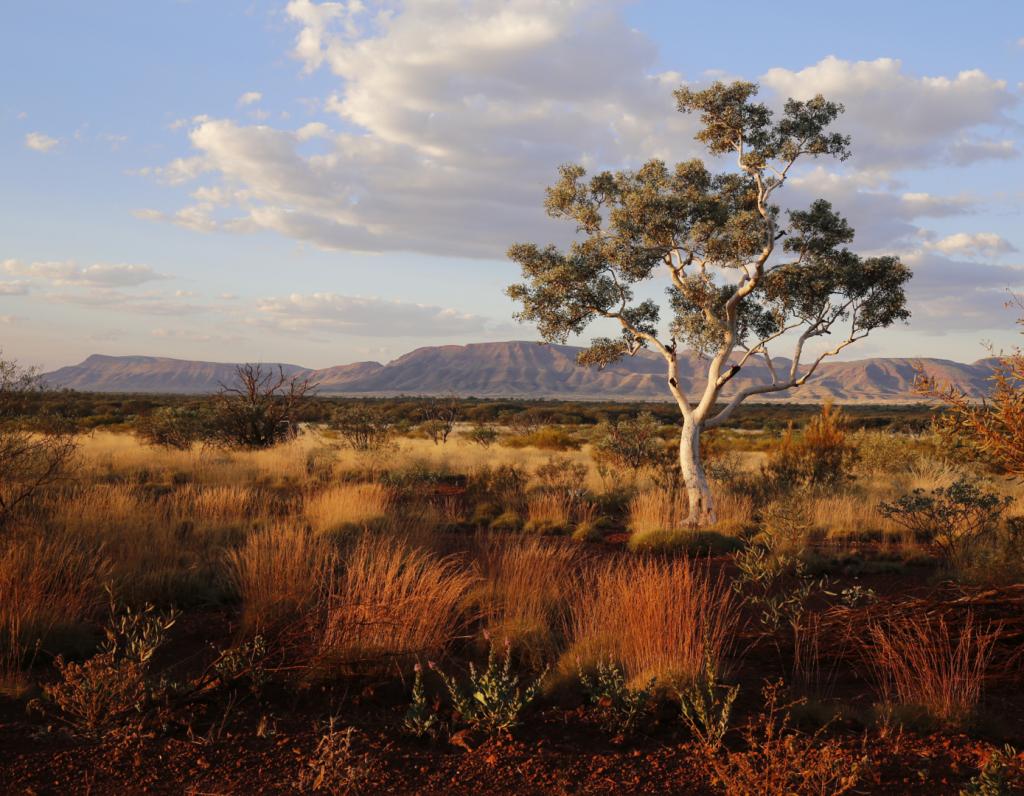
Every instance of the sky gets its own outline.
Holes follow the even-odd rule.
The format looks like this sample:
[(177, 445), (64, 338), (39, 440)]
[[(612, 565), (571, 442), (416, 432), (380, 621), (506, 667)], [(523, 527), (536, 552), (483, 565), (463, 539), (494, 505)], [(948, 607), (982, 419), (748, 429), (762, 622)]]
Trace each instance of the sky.
[(969, 362), (1020, 341), (1007, 291), (1024, 291), (1024, 6), (1015, 0), (866, 2), (843, 6), (793, 0), (782, 4), (588, 0), (427, 0), (403, 2), (284, 0), (55, 0), (47, 3), (9, 3), (0, 13), (0, 342), (4, 356), (47, 369), (77, 362), (92, 353), (153, 355), (220, 361), (285, 361), (316, 368), (362, 360), (388, 361), (418, 346), (538, 338), (534, 328), (517, 323), (503, 289), (520, 275), (503, 254), (512, 242), (564, 242), (571, 231), (543, 214), (543, 196), (560, 163), (580, 162), (590, 169), (634, 168), (653, 156), (674, 161), (702, 155), (693, 119), (675, 112), (672, 89), (724, 79), (756, 80), (768, 105), (821, 93), (847, 106), (835, 128), (852, 135), (854, 156), (844, 163), (813, 161), (797, 170), (778, 198), (793, 208), (827, 197), (856, 227), (858, 253), (898, 255), (913, 268), (909, 321), (848, 348), (845, 356), (934, 356)]

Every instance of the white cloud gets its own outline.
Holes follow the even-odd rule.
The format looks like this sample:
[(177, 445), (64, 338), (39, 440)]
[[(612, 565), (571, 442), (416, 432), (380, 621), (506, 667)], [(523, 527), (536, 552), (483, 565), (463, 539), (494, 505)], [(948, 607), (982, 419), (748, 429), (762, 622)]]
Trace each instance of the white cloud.
[(495, 326), (488, 318), (451, 309), (407, 302), (339, 295), (332, 293), (316, 293), (305, 295), (296, 293), (284, 298), (268, 298), (258, 303), (257, 308), (259, 315), (252, 321), (257, 325), (271, 326), (282, 331), (301, 333), (315, 331), (375, 337), (433, 336), (463, 338), (468, 335), (481, 335)]
[(995, 233), (968, 233), (962, 232), (950, 235), (926, 244), (927, 248), (933, 249), (949, 255), (977, 256), (994, 257), (1018, 250), (1009, 241)]
[[(342, 134), (317, 121), (292, 130), (196, 116), (189, 136), (193, 152), (151, 173), (174, 184), (203, 179), (190, 204), (175, 212), (140, 210), (137, 215), (199, 230), (270, 231), (325, 247), (361, 251), (407, 251), (476, 257), (498, 257), (516, 240), (563, 240), (568, 230), (544, 217), (542, 195), (561, 162), (581, 162), (592, 169), (630, 167), (653, 156), (675, 161), (702, 152), (692, 138), (697, 120), (675, 113), (670, 92), (684, 80), (678, 72), (658, 71), (656, 46), (623, 19), (618, 0), (521, 0), (500, 4), (485, 0), (440, 0), (403, 7), (291, 0), (285, 10), (300, 27), (293, 53), (309, 71), (327, 67), (339, 80), (339, 89), (320, 106), (340, 117)], [(833, 188), (838, 209), (851, 215), (861, 234), (857, 245), (882, 246), (898, 240), (920, 242), (915, 218), (967, 212), (972, 202), (848, 180), (890, 179), (900, 169), (1017, 156), (1015, 139), (992, 137), (996, 127), (1012, 127), (1006, 114), (1018, 101), (1005, 83), (974, 70), (951, 77), (913, 77), (894, 59), (853, 62), (830, 57), (802, 70), (771, 69), (762, 78), (770, 102), (822, 92), (845, 103), (848, 110), (836, 128), (853, 133), (855, 157)], [(302, 145), (318, 138), (315, 155)]]
[(13, 281), (0, 281), (0, 296), (10, 296), (25, 295), (29, 293), (30, 287), (28, 281), (18, 280)]
[[(198, 124), (189, 134), (196, 158), (236, 196), (232, 228), (270, 229), (327, 247), (368, 251), (407, 250), (474, 256), (499, 256), (514, 240), (552, 233), (542, 208), (543, 188), (556, 177), (556, 167), (567, 160), (620, 168), (651, 156), (682, 157), (696, 152), (693, 120), (675, 113), (671, 93), (679, 77), (657, 74), (654, 44), (625, 23), (612, 0), (560, 4), (529, 0), (508, 4), (446, 0), (407, 7), (400, 13), (359, 12), (360, 5), (296, 0), (288, 4), (288, 14), (302, 25), (295, 52), (310, 70), (327, 64), (343, 86), (327, 103), (349, 132), (334, 136), (321, 121), (291, 131), (214, 119)], [(164, 214), (155, 217), (204, 229), (216, 224), (208, 209), (197, 202), (194, 211), (201, 219)], [(321, 137), (329, 149), (305, 156), (298, 145), (314, 137)]]
[(950, 217), (972, 212), (975, 203), (964, 197), (938, 196), (922, 192), (900, 192), (892, 186), (876, 183), (871, 175), (841, 174), (819, 167), (791, 179), (786, 200), (790, 208), (804, 208), (819, 196), (832, 202), (836, 210), (849, 219), (856, 232), (855, 246), (858, 251), (873, 252), (915, 248), (920, 244), (920, 219)]
[(73, 261), (37, 261), (27, 264), (11, 258), (0, 263), (0, 269), (12, 275), (47, 281), (57, 285), (81, 285), (103, 287), (126, 287), (137, 286), (151, 281), (166, 279), (166, 275), (155, 272), (150, 266), (130, 264), (110, 264), (98, 263), (82, 268)]
[(25, 146), (37, 152), (46, 153), (50, 151), (60, 144), (60, 140), (40, 132), (29, 132), (24, 137)]
[(257, 91), (250, 91), (241, 95), (238, 100), (238, 105), (243, 106), (251, 105), (257, 103), (262, 100), (262, 93)]
[(934, 251), (920, 250), (903, 254), (902, 258), (912, 269), (914, 274), (910, 288), (911, 323), (914, 329), (940, 334), (959, 331), (987, 329), (993, 327), (993, 320), (1002, 317), (1009, 291), (1020, 291), (1024, 286), (1024, 268), (1013, 266), (952, 259)]
[(1013, 126), (1006, 114), (1019, 100), (1005, 82), (990, 77), (980, 70), (962, 71), (954, 77), (914, 77), (905, 72), (899, 60), (890, 58), (852, 62), (829, 56), (818, 63), (798, 71), (775, 67), (763, 75), (760, 81), (780, 96), (806, 99), (820, 93), (831, 99), (843, 102), (846, 110), (840, 125), (853, 136), (854, 165), (861, 167), (888, 167), (903, 168), (939, 162), (968, 163), (983, 157), (1007, 157), (1009, 152), (1003, 143), (971, 138), (973, 130), (984, 125)]

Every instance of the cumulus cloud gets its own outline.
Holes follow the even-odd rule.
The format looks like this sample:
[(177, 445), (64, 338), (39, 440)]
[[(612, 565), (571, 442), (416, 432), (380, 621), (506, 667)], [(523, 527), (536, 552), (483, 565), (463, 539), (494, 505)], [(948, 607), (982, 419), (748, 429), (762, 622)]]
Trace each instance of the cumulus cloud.
[(262, 93), (257, 91), (249, 91), (241, 95), (238, 100), (238, 105), (243, 106), (251, 105), (257, 103), (262, 100)]
[(0, 263), (0, 270), (13, 275), (42, 280), (58, 285), (79, 285), (105, 287), (126, 287), (137, 286), (151, 281), (167, 279), (166, 275), (157, 272), (145, 265), (127, 264), (111, 264), (97, 263), (83, 268), (72, 261), (36, 261), (29, 263), (23, 263), (14, 259), (8, 259)]
[(486, 318), (452, 309), (401, 301), (339, 295), (332, 293), (295, 294), (283, 298), (269, 298), (259, 302), (254, 323), (290, 332), (303, 333), (312, 331), (329, 332), (371, 337), (403, 337), (410, 336), (463, 338), (468, 335), (479, 335), (495, 329), (494, 324)]
[(14, 296), (25, 295), (29, 293), (30, 287), (28, 281), (18, 280), (13, 281), (0, 281), (0, 296)]
[[(568, 230), (546, 218), (540, 203), (559, 163), (580, 161), (590, 169), (634, 166), (650, 157), (678, 160), (701, 152), (692, 138), (697, 120), (675, 113), (670, 92), (685, 80), (679, 73), (658, 71), (656, 46), (624, 20), (618, 0), (547, 1), (438, 0), (406, 6), (290, 0), (285, 13), (299, 28), (293, 53), (307, 71), (328, 69), (340, 85), (320, 106), (338, 117), (337, 133), (321, 120), (293, 129), (194, 116), (188, 136), (193, 152), (151, 172), (168, 183), (202, 182), (189, 204), (174, 212), (143, 209), (137, 215), (205, 232), (270, 230), (327, 248), (374, 252), (399, 251), (496, 258), (515, 240), (563, 240)], [(1005, 83), (974, 69), (951, 76), (914, 76), (895, 59), (853, 62), (831, 57), (800, 70), (772, 69), (760, 77), (768, 102), (823, 93), (847, 104), (840, 127), (853, 133), (855, 157), (831, 188), (838, 207), (852, 217), (860, 231), (859, 245), (882, 246), (898, 241), (920, 243), (918, 218), (951, 215), (972, 209), (969, 201), (856, 182), (862, 176), (878, 179), (908, 168), (1017, 156), (1016, 140), (994, 133), (1013, 126), (1008, 115), (1018, 100)]]
[[(189, 137), (199, 162), (188, 165), (230, 187), (227, 220), (235, 228), (269, 229), (327, 247), (369, 251), (407, 250), (471, 256), (497, 257), (515, 239), (550, 233), (541, 205), (544, 186), (553, 180), (559, 163), (578, 160), (595, 166), (627, 166), (649, 156), (680, 157), (695, 153), (693, 120), (674, 113), (671, 90), (679, 85), (679, 75), (657, 73), (655, 46), (620, 17), (616, 2), (560, 3), (524, 0), (513, 4), (452, 0), (410, 6), (397, 13), (359, 12), (360, 4), (320, 3), (296, 0), (288, 5), (289, 16), (301, 26), (294, 53), (310, 71), (325, 65), (340, 79), (341, 88), (325, 103), (347, 132), (334, 135), (322, 121), (291, 130), (213, 119), (195, 124)], [(194, 204), (204, 223), (171, 214), (149, 214), (153, 218), (206, 227), (214, 208)], [(321, 138), (317, 154), (303, 155), (300, 143)], [(188, 171), (176, 163), (169, 171), (176, 178)]]
[(54, 138), (40, 132), (29, 132), (24, 137), (25, 146), (37, 152), (46, 153), (52, 150), (60, 143), (59, 139)]
[(838, 173), (819, 167), (791, 179), (786, 200), (790, 208), (804, 208), (819, 196), (828, 199), (840, 213), (847, 217), (857, 233), (855, 246), (858, 251), (875, 252), (913, 248), (920, 244), (921, 230), (919, 220), (929, 218), (943, 218), (956, 216), (973, 211), (976, 207), (972, 200), (959, 196), (942, 196), (921, 192), (910, 192), (879, 184), (869, 176), (861, 176)]
[(993, 233), (970, 233), (960, 232), (926, 243), (927, 247), (949, 255), (994, 257), (1011, 252), (1017, 251), (1016, 247), (1000, 235)]
[(910, 306), (913, 314), (911, 322), (914, 328), (937, 333), (943, 333), (992, 328), (994, 319), (1003, 317), (1009, 291), (1020, 291), (1024, 286), (1024, 267), (967, 261), (950, 258), (934, 251), (920, 250), (903, 254), (902, 259), (913, 269), (914, 275), (911, 285)]
[(807, 99), (819, 93), (845, 104), (846, 110), (841, 125), (853, 135), (854, 164), (860, 167), (903, 168), (939, 162), (954, 162), (962, 165), (987, 157), (1007, 157), (1015, 154), (1012, 142), (992, 141), (978, 136), (977, 128), (989, 125), (1013, 126), (1007, 114), (1019, 101), (1005, 81), (990, 77), (980, 70), (963, 71), (954, 76), (916, 77), (907, 73), (898, 59), (887, 58), (852, 62), (829, 56), (816, 64), (797, 71), (777, 67), (764, 74), (760, 81), (780, 96)]

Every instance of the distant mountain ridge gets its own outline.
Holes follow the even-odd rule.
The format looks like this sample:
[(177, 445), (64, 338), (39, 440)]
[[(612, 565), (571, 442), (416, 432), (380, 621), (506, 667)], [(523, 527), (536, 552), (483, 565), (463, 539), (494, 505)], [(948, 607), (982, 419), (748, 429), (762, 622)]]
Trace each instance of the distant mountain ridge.
[[(365, 361), (315, 370), (280, 362), (285, 373), (315, 380), (323, 394), (378, 395), (430, 395), (451, 394), (483, 397), (647, 400), (668, 400), (663, 359), (656, 353), (643, 351), (600, 370), (578, 366), (575, 361), (579, 347), (514, 341), (504, 342), (421, 347), (386, 364)], [(794, 391), (758, 396), (754, 400), (820, 401), (828, 397), (840, 402), (908, 402), (920, 400), (912, 391), (918, 366), (943, 383), (954, 384), (976, 398), (986, 394), (992, 369), (990, 358), (967, 364), (942, 359), (872, 358), (852, 361), (824, 362), (804, 387)], [(235, 364), (143, 356), (111, 356), (95, 354), (77, 365), (60, 368), (43, 376), (49, 385), (83, 391), (199, 394), (212, 392), (234, 380)], [(704, 386), (703, 365), (694, 354), (685, 352), (680, 355), (680, 379), (683, 389), (691, 392)], [(726, 387), (725, 396), (743, 387), (771, 380), (760, 358), (746, 365)], [(789, 360), (775, 359), (776, 371), (783, 372), (789, 367)]]

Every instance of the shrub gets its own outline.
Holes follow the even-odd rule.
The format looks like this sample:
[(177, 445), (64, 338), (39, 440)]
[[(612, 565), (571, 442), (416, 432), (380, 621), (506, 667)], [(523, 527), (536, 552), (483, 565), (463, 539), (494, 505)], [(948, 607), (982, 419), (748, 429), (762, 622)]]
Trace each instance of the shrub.
[(498, 440), (499, 434), (497, 430), (491, 426), (479, 424), (476, 424), (466, 435), (471, 442), (485, 449), (489, 448)]
[(428, 701), (423, 683), (422, 668), (418, 662), (415, 667), (415, 673), (411, 696), (411, 703), (403, 718), (403, 727), (407, 733), (417, 738), (432, 737), (436, 734), (439, 728), (440, 718), (434, 706)]
[(661, 436), (661, 426), (650, 412), (642, 412), (634, 417), (602, 422), (595, 431), (593, 439), (593, 454), (596, 461), (629, 471), (635, 476), (642, 469), (656, 465), (665, 458), (667, 449), (665, 441)]
[(459, 720), (469, 726), (491, 734), (509, 730), (517, 724), (521, 713), (536, 697), (544, 678), (544, 673), (524, 686), (519, 676), (512, 671), (511, 652), (511, 643), (506, 639), (503, 660), (499, 662), (494, 643), (490, 644), (486, 668), (478, 671), (471, 661), (469, 665), (468, 683), (464, 687), (454, 678), (437, 669), (448, 691)]
[(327, 423), (328, 428), (338, 433), (349, 447), (356, 451), (368, 453), (383, 453), (393, 448), (394, 423), (382, 408), (371, 404), (361, 403), (353, 403), (341, 407), (336, 411)]
[(43, 385), (35, 371), (21, 367), (15, 362), (0, 358), (0, 531), (44, 491), (73, 474), (77, 443), (73, 428), (61, 418), (38, 412), (32, 414), (33, 404), (44, 394)]
[(223, 385), (215, 397), (209, 424), (211, 440), (227, 447), (250, 449), (268, 448), (296, 435), (298, 431), (298, 412), (317, 386), (309, 379), (294, 375), (286, 375), (282, 367), (264, 369), (261, 364), (237, 365), (234, 381), (229, 385)]
[(353, 749), (353, 738), (355, 731), (353, 727), (338, 727), (334, 718), (330, 718), (313, 752), (299, 776), (296, 785), (300, 792), (327, 792), (333, 794), (345, 794), (358, 792), (371, 774), (371, 759), (369, 754), (357, 755)]
[(602, 724), (607, 731), (616, 735), (630, 733), (649, 708), (653, 696), (656, 680), (652, 678), (643, 688), (632, 688), (628, 686), (625, 675), (619, 667), (612, 662), (598, 662), (592, 677), (582, 670), (579, 674), (580, 682), (586, 694), (599, 713)]
[(846, 418), (841, 409), (834, 408), (832, 402), (828, 401), (823, 405), (821, 414), (812, 418), (801, 437), (795, 439), (792, 424), (778, 446), (769, 456), (765, 471), (769, 481), (780, 491), (799, 485), (834, 486), (850, 479), (853, 465), (856, 459), (856, 450), (849, 440), (844, 429)]
[(54, 661), (60, 680), (43, 686), (43, 693), (59, 719), (76, 733), (89, 737), (99, 737), (121, 727), (133, 716), (140, 716), (147, 704), (156, 694), (147, 687), (146, 677), (152, 657), (175, 622), (176, 614), (160, 615), (149, 605), (137, 613), (129, 609), (119, 615), (114, 615), (114, 606), (111, 602), (112, 616), (101, 651), (82, 664), (66, 661), (59, 655)]
[(891, 503), (883, 502), (878, 507), (879, 513), (912, 532), (919, 539), (931, 544), (945, 561), (956, 564), (965, 560), (976, 545), (994, 532), (1005, 509), (1012, 502), (1011, 498), (985, 491), (964, 478), (959, 478), (951, 486), (932, 489), (930, 493), (917, 489)]
[(739, 619), (736, 601), (722, 576), (711, 576), (710, 564), (699, 564), (689, 558), (675, 560), (637, 559), (597, 565), (591, 572), (586, 588), (581, 588), (573, 607), (570, 624), (571, 644), (565, 659), (574, 663), (574, 669), (610, 660), (620, 666), (633, 685), (644, 684), (654, 677), (666, 685), (682, 685), (704, 674), (708, 659), (719, 672)]
[(681, 716), (691, 732), (701, 745), (706, 754), (713, 754), (718, 751), (729, 728), (732, 706), (741, 689), (738, 685), (730, 687), (719, 684), (714, 663), (709, 657), (705, 664), (705, 669), (701, 676), (684, 685), (677, 693), (680, 703)]
[(895, 708), (922, 711), (929, 717), (951, 726), (962, 726), (970, 720), (982, 697), (984, 682), (999, 630), (979, 628), (969, 612), (959, 631), (953, 630), (943, 617), (912, 616), (872, 626), (863, 653), (874, 675), (876, 687), (885, 707), (890, 711)]
[(1024, 766), (1019, 759), (1017, 750), (1007, 744), (1001, 749), (993, 749), (980, 771), (960, 792), (960, 796), (1008, 796), (1024, 792)]
[(186, 407), (160, 407), (152, 412), (139, 418), (135, 424), (135, 431), (138, 437), (148, 444), (173, 450), (188, 450), (195, 444), (205, 439), (209, 432), (208, 425), (210, 420), (197, 410)]
[(741, 731), (743, 742), (743, 751), (724, 750), (720, 753), (707, 755), (715, 783), (729, 796), (835, 796), (853, 791), (868, 767), (865, 756), (847, 752), (838, 740), (824, 738), (825, 727), (808, 736), (799, 733), (789, 726), (789, 712), (793, 705), (779, 705), (780, 684), (769, 684), (764, 688), (765, 710)]

